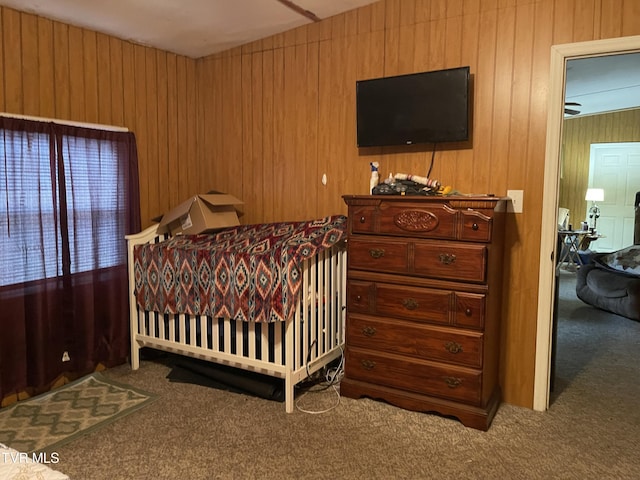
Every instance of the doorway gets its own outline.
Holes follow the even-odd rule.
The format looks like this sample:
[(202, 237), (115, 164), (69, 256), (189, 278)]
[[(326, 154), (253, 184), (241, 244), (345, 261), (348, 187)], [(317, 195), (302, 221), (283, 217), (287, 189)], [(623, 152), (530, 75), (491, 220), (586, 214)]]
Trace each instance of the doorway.
[(551, 49), (550, 80), (548, 103), (547, 140), (545, 159), (540, 258), (536, 351), (533, 406), (534, 410), (543, 411), (548, 408), (550, 395), (549, 389), (551, 364), (552, 326), (555, 283), (555, 259), (557, 238), (557, 222), (562, 124), (564, 112), (564, 96), (566, 76), (566, 62), (571, 59), (595, 56), (613, 55), (640, 51), (640, 36), (634, 36), (554, 46)]

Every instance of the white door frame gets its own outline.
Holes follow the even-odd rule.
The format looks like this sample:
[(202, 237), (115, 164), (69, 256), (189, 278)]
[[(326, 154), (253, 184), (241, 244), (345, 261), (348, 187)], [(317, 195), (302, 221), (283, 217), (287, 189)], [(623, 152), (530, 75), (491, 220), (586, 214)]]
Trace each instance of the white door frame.
[(534, 376), (533, 410), (543, 411), (549, 408), (549, 395), (553, 313), (555, 278), (554, 254), (557, 241), (557, 217), (558, 207), (560, 151), (564, 113), (564, 96), (566, 77), (566, 63), (569, 59), (616, 54), (629, 53), (640, 51), (640, 35), (551, 46), (546, 149), (544, 171), (544, 184), (542, 208), (538, 300), (535, 369)]

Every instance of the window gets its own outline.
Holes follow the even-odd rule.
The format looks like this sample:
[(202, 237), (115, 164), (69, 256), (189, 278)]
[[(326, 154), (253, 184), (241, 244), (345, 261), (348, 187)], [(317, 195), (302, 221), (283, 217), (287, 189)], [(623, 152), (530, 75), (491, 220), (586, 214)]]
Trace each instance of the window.
[(71, 274), (111, 267), (126, 263), (126, 246), (124, 240), (128, 223), (127, 170), (119, 159), (129, 154), (126, 144), (110, 137), (102, 138), (102, 132), (77, 127), (55, 128), (52, 123), (28, 122), (29, 129), (12, 128), (0, 128), (0, 266), (0, 286), (26, 282), (59, 276), (67, 271)]

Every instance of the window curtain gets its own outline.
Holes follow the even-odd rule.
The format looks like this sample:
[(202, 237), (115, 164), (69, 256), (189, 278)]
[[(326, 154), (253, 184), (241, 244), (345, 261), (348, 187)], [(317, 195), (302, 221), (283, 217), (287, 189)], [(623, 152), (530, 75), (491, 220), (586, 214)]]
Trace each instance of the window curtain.
[(46, 391), (62, 379), (73, 379), (93, 371), (100, 366), (108, 367), (123, 363), (129, 354), (127, 251), (124, 235), (140, 231), (138, 171), (135, 137), (131, 132), (116, 132), (19, 119), (0, 118), (0, 399), (4, 406), (19, 399)]

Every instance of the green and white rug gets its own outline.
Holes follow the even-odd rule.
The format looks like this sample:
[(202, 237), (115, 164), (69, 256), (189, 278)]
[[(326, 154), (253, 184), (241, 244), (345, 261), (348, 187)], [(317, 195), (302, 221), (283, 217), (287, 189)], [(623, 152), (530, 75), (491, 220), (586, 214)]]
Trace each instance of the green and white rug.
[(118, 383), (99, 373), (94, 373), (39, 396), (19, 402), (0, 411), (0, 443), (23, 452), (50, 451), (81, 436), (100, 428), (147, 405), (156, 399), (156, 395), (141, 390), (132, 386)]

